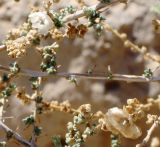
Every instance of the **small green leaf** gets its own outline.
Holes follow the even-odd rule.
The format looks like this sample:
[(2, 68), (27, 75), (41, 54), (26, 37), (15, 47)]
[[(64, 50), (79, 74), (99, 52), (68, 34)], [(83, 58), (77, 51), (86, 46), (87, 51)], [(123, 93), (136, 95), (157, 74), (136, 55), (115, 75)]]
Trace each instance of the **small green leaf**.
[(61, 137), (59, 136), (55, 136), (53, 137), (52, 138), (52, 142), (54, 146), (55, 147), (62, 147), (61, 141)]
[(30, 125), (34, 123), (35, 121), (33, 115), (29, 115), (31, 116), (28, 116), (22, 120), (25, 124), (26, 125)]
[(41, 134), (42, 130), (42, 128), (37, 126), (34, 127), (34, 132), (36, 136), (39, 136)]
[(151, 79), (153, 75), (153, 73), (151, 69), (145, 69), (143, 75), (145, 78)]
[(111, 134), (111, 147), (120, 147), (120, 139), (118, 135)]

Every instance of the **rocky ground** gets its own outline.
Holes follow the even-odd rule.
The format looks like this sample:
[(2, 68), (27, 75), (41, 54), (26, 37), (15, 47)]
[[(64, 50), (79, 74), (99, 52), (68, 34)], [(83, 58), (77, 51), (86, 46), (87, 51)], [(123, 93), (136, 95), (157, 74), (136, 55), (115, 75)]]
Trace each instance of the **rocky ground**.
[[(105, 72), (109, 64), (114, 73), (129, 74), (137, 74), (139, 75), (143, 73), (144, 68), (149, 67), (153, 69), (156, 67), (156, 64), (148, 61), (144, 61), (142, 57), (138, 54), (133, 52), (129, 49), (124, 47), (121, 41), (110, 33), (106, 31), (99, 39), (94, 33), (92, 30), (82, 39), (71, 40), (67, 39), (60, 42), (60, 49), (58, 53), (58, 63), (63, 66), (59, 70), (69, 72), (86, 72), (91, 67), (95, 66), (95, 72)], [(49, 82), (44, 84), (43, 89), (45, 100), (56, 100), (61, 101), (69, 99), (75, 108), (82, 104), (87, 103), (91, 103), (94, 111), (100, 110), (106, 112), (108, 108), (125, 104), (127, 99), (137, 97), (140, 101), (145, 102), (147, 97), (155, 97), (159, 94), (160, 84), (158, 83), (131, 83), (95, 80), (78, 79), (78, 86), (68, 82), (66, 79), (60, 78), (55, 79), (51, 78)], [(145, 45), (151, 53), (160, 53), (160, 48), (159, 35), (154, 32), (152, 25), (152, 20), (157, 16), (149, 10), (154, 4), (158, 3), (158, 0), (133, 0), (126, 6), (121, 4), (112, 8), (109, 12), (104, 13), (107, 23), (108, 23), (119, 30), (128, 34), (130, 40), (140, 45)], [(12, 0), (0, 0), (0, 42), (4, 40), (7, 33), (10, 29), (18, 26), (23, 23), (26, 19), (31, 7), (41, 5), (40, 0), (21, 0), (18, 4)], [(44, 128), (44, 132), (42, 136), (39, 140), (40, 147), (51, 147), (50, 136), (58, 134), (64, 136), (66, 129), (66, 123), (72, 118), (68, 115), (59, 113), (50, 113), (42, 116), (41, 121), (42, 127)], [(32, 107), (24, 107), (19, 101), (14, 98), (11, 98), (11, 102), (9, 106), (7, 115), (14, 116), (14, 119), (6, 122), (15, 129), (19, 126), (17, 130), (21, 133), (23, 132), (26, 137), (30, 135), (28, 129), (26, 130), (20, 129), (23, 127), (20, 119), (32, 112)], [(87, 143), (83, 146), (102, 147), (106, 147), (110, 144), (109, 139), (109, 133), (101, 132), (94, 137), (89, 138)], [(19, 61), (24, 67), (32, 69), (37, 69), (37, 67), (40, 62), (40, 56), (31, 49), (25, 58), (21, 59)], [(0, 64), (6, 65), (12, 61), (6, 56), (6, 52), (0, 54)], [(131, 147), (135, 147), (135, 141), (124, 139), (122, 141), (122, 147), (128, 147), (127, 143)], [(17, 82), (21, 86), (25, 86), (29, 89), (27, 79), (23, 77)], [(70, 0), (60, 0), (63, 2), (54, 7), (57, 9), (70, 3), (71, 4)], [(16, 147), (17, 145), (12, 141), (8, 147)], [(86, 3), (90, 5), (97, 1), (92, 1), (86, 0)], [(77, 3), (73, 0), (73, 5)], [(159, 74), (160, 70), (154, 74)]]

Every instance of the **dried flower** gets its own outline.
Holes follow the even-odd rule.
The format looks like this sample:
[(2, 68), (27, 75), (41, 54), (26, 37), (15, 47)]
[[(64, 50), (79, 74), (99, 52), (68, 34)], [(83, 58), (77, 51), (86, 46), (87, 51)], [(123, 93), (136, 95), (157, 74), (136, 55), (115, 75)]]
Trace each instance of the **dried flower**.
[(153, 23), (154, 30), (158, 33), (160, 33), (160, 20), (156, 19), (157, 20), (153, 20), (152, 25)]
[(147, 117), (147, 121), (146, 122), (147, 124), (151, 124), (155, 122), (157, 119), (158, 121), (158, 117), (159, 116), (155, 115), (148, 114)]
[(109, 109), (107, 113), (106, 114), (106, 123), (107, 129), (115, 134), (117, 134), (121, 133), (124, 137), (128, 138), (135, 139), (141, 136), (141, 130), (136, 126), (132, 120), (132, 119), (127, 118), (129, 117), (128, 114), (121, 109), (116, 107)]
[(56, 28), (54, 30), (53, 28), (50, 32), (50, 34), (53, 39), (57, 39), (58, 40), (62, 38), (63, 38), (63, 33), (59, 30)]
[(5, 42), (7, 49), (8, 55), (12, 57), (13, 58), (18, 58), (25, 54), (26, 54), (26, 50), (32, 45), (34, 44), (36, 38), (37, 40), (38, 36), (38, 35), (36, 30), (30, 30), (27, 34), (26, 36), (23, 36), (16, 39), (14, 38), (16, 40), (6, 40)]
[(69, 22), (67, 32), (67, 36), (70, 38), (75, 38), (78, 32), (77, 28), (73, 25), (70, 23)]
[(84, 104), (80, 106), (78, 110), (82, 113), (85, 114), (91, 113), (91, 104)]
[(77, 26), (78, 32), (78, 36), (82, 38), (83, 38), (87, 31), (88, 31), (87, 26), (86, 26), (82, 24), (81, 24)]
[(47, 35), (47, 34), (49, 31), (53, 26), (53, 22), (50, 17), (45, 13), (47, 12), (33, 12), (35, 13), (31, 13), (29, 16), (29, 20), (32, 24), (32, 28), (37, 29), (40, 34), (43, 35)]
[(123, 107), (123, 111), (125, 111), (128, 115), (129, 113), (129, 115), (132, 119), (134, 122), (140, 119), (144, 116), (144, 112), (142, 107), (143, 107), (141, 103), (135, 98), (131, 99), (128, 99), (127, 102), (127, 106), (125, 106)]

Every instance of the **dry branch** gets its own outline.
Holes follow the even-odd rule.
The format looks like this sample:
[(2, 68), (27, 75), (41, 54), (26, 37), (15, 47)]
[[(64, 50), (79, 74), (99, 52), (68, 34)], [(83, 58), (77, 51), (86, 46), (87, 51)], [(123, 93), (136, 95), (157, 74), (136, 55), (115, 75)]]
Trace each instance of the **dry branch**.
[(141, 144), (136, 145), (136, 147), (144, 147), (149, 141), (152, 135), (154, 130), (158, 127), (158, 121), (156, 121), (152, 124), (151, 128), (147, 131), (147, 135), (146, 136), (143, 140)]
[[(103, 3), (99, 2), (99, 3), (92, 6), (88, 7), (90, 9), (91, 8), (97, 10), (98, 10), (111, 6), (115, 5), (119, 3), (121, 3), (121, 1), (120, 0), (117, 0), (113, 1), (109, 3)], [(74, 20), (76, 20), (81, 17), (85, 16), (84, 11), (82, 10), (77, 11), (76, 13), (69, 15), (65, 17), (64, 16), (63, 22), (66, 22), (64, 23)]]
[(0, 122), (0, 128), (1, 128), (7, 133), (9, 133), (13, 135), (11, 137), (18, 141), (20, 143), (27, 147), (35, 147), (34, 144), (33, 146), (31, 142), (30, 144), (30, 142), (26, 140), (17, 133), (16, 132), (12, 130), (1, 121)]
[[(79, 78), (91, 79), (100, 80), (113, 80), (117, 81), (134, 82), (158, 82), (160, 81), (160, 77), (153, 77), (149, 79), (143, 76), (133, 75), (128, 75), (114, 74), (110, 75), (113, 76), (109, 79), (108, 73), (107, 72), (102, 74), (103, 73), (96, 73), (98, 74), (93, 73), (89, 74), (91, 73), (73, 73), (59, 72), (55, 73), (57, 74), (52, 74), (50, 75), (46, 72), (42, 72), (26, 69), (21, 69), (21, 72), (20, 70), (19, 75), (33, 77), (61, 77), (68, 78), (74, 76), (72, 77)], [(9, 73), (10, 71), (8, 67), (0, 65), (0, 71)]]

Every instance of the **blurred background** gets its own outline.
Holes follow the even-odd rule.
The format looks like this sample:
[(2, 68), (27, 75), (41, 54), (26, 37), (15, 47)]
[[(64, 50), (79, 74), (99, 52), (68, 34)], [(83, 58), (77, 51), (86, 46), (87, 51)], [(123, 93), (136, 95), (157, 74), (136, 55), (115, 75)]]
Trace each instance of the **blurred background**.
[[(132, 52), (129, 48), (125, 48), (122, 42), (116, 37), (109, 32), (103, 32), (99, 38), (91, 28), (83, 39), (65, 39), (60, 42), (60, 49), (57, 53), (57, 61), (61, 66), (59, 71), (70, 72), (87, 72), (88, 68), (95, 67), (93, 72), (107, 72), (107, 66), (110, 65), (113, 73), (126, 74), (134, 74), (141, 75), (146, 68), (150, 68), (154, 70), (157, 66), (157, 64), (149, 61), (144, 61), (142, 56), (137, 53)], [(156, 98), (160, 91), (160, 83), (130, 83), (114, 81), (78, 79), (78, 87), (63, 78), (50, 78), (49, 81), (44, 83), (42, 88), (44, 97), (46, 101), (57, 100), (60, 102), (67, 100), (71, 101), (72, 106), (76, 108), (81, 105), (86, 103), (90, 103), (94, 112), (99, 110), (106, 112), (108, 108), (114, 107), (116, 106), (121, 107), (125, 104), (127, 99), (132, 98), (137, 98), (142, 102), (146, 102), (146, 98), (150, 97), (154, 97)], [(109, 11), (103, 13), (106, 19), (105, 21), (118, 30), (127, 34), (130, 40), (139, 45), (143, 45), (147, 47), (149, 51), (155, 54), (160, 54), (160, 43), (159, 39), (160, 35), (154, 32), (152, 24), (152, 20), (159, 17), (151, 11), (151, 7), (159, 2), (159, 0), (131, 0), (127, 6), (120, 4), (111, 8)], [(25, 22), (32, 6), (41, 6), (43, 1), (37, 0), (21, 0), (18, 3), (13, 0), (0, 0), (0, 44), (4, 40), (7, 33), (10, 29), (18, 27)], [(51, 112), (53, 113), (42, 114), (40, 119), (43, 132), (38, 141), (39, 147), (52, 147), (51, 136), (60, 135), (64, 138), (66, 131), (66, 125), (68, 121), (72, 121), (72, 117), (68, 114), (57, 112)], [(6, 119), (6, 124), (27, 138), (29, 138), (31, 131), (28, 127), (26, 130), (21, 120), (29, 114), (33, 112), (33, 106), (25, 106), (17, 99), (13, 97), (10, 97), (5, 116), (13, 116), (13, 119)], [(21, 66), (30, 69), (39, 70), (39, 65), (41, 61), (40, 55), (32, 48), (27, 53), (27, 55), (21, 59), (18, 59)], [(106, 147), (110, 146), (110, 133), (99, 131), (94, 137), (90, 137), (87, 142), (82, 146), (86, 147)], [(74, 0), (61, 0), (61, 2), (55, 5), (55, 9), (59, 9), (72, 4), (77, 7), (78, 3)], [(122, 138), (122, 147), (134, 147), (136, 143), (140, 143), (144, 136), (143, 136), (137, 141)], [(19, 77), (18, 85), (26, 88), (27, 92), (31, 93), (30, 85), (27, 77)], [(6, 52), (0, 52), (0, 64), (7, 65), (13, 61), (13, 59), (9, 59)], [(11, 139), (6, 147), (13, 147), (22, 146), (16, 142)], [(145, 135), (148, 127), (143, 123), (139, 122), (139, 126), (143, 129), (143, 135)], [(98, 2), (95, 0), (83, 0), (88, 6)], [(159, 75), (160, 71), (159, 69), (153, 74)], [(157, 129), (153, 135), (154, 137), (158, 133)], [(52, 40), (48, 40), (48, 44), (54, 41)], [(155, 114), (159, 110), (153, 110)], [(148, 147), (151, 146), (149, 142)]]

